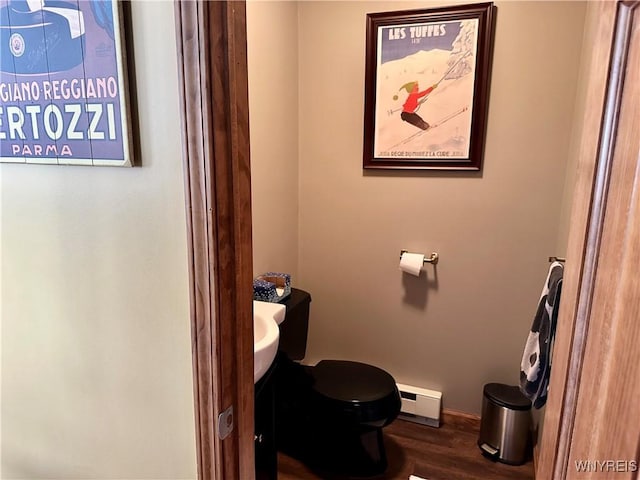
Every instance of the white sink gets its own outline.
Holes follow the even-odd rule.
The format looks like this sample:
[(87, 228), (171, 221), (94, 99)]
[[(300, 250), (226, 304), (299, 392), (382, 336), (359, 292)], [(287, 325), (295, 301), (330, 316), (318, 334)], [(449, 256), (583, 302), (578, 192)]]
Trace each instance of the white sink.
[(279, 329), (278, 325), (284, 320), (285, 312), (285, 306), (281, 304), (257, 301), (253, 301), (253, 308), (254, 338), (254, 383), (261, 379), (273, 362), (277, 352), (279, 337)]

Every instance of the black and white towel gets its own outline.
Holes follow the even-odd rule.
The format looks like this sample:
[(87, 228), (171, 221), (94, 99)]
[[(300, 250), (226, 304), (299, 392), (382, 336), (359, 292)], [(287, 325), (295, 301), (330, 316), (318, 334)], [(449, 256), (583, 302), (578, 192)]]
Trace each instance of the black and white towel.
[(535, 408), (541, 408), (546, 402), (551, 366), (553, 343), (560, 300), (564, 266), (559, 262), (553, 262), (550, 267), (548, 275), (544, 285), (538, 306), (525, 347), (521, 363), (520, 374), (520, 391), (530, 399)]

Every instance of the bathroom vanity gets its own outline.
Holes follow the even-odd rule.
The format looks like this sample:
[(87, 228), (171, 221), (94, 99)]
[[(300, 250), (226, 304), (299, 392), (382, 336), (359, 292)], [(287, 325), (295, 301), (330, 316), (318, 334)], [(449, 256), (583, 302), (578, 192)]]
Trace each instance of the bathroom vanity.
[(277, 454), (275, 438), (275, 399), (274, 376), (277, 360), (276, 360), (267, 371), (264, 375), (255, 385), (255, 456), (256, 480), (277, 480)]
[(254, 334), (254, 417), (255, 427), (254, 434), (256, 480), (275, 480), (277, 476), (277, 455), (275, 439), (275, 385), (276, 357), (280, 335), (278, 325), (284, 320), (285, 312), (285, 305), (259, 301), (253, 301)]

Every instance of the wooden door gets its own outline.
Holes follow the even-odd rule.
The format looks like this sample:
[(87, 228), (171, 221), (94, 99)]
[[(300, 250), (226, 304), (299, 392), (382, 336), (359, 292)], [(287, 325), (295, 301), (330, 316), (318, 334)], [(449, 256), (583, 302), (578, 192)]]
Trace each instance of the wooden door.
[(251, 480), (255, 478), (254, 469), (252, 271), (250, 175), (245, 2), (186, 1), (175, 4), (181, 92), (183, 129), (182, 135), (188, 232), (196, 439), (199, 480)]
[(586, 111), (567, 257), (567, 270), (557, 333), (553, 368), (539, 461), (536, 473), (539, 479), (637, 478), (640, 455), (640, 215), (640, 14), (639, 1), (591, 3), (588, 7), (597, 21), (596, 44), (584, 48), (592, 48), (588, 106)]

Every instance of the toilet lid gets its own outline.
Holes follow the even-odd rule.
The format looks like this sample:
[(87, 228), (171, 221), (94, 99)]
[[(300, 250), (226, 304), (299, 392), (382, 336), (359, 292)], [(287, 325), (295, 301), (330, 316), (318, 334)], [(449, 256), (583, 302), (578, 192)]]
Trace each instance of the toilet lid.
[(308, 367), (311, 383), (312, 400), (318, 408), (315, 415), (320, 415), (327, 422), (347, 423), (378, 428), (388, 425), (396, 418), (400, 411), (401, 403), (400, 396), (393, 377), (382, 369), (370, 365), (357, 362), (333, 360), (323, 360), (313, 367)]
[(329, 399), (342, 402), (352, 403), (375, 402), (397, 393), (396, 385), (392, 376), (382, 369), (370, 365), (357, 362), (333, 360), (323, 360), (310, 370), (313, 378), (313, 390)]

